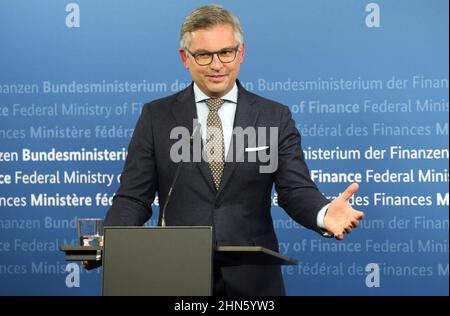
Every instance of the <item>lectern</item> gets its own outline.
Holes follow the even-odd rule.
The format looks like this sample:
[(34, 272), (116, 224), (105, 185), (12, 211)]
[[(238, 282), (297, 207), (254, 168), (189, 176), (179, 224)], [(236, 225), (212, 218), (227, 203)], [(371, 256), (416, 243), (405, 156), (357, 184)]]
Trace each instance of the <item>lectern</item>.
[(63, 246), (59, 248), (65, 252), (66, 260), (102, 260), (103, 269), (102, 286), (102, 294), (109, 296), (113, 295), (204, 296), (212, 295), (212, 276), (214, 265), (226, 266), (247, 264), (256, 265), (297, 265), (296, 260), (259, 246), (225, 246), (213, 247), (213, 227), (190, 227), (186, 226), (166, 227), (144, 227), (115, 226), (104, 228), (104, 247)]

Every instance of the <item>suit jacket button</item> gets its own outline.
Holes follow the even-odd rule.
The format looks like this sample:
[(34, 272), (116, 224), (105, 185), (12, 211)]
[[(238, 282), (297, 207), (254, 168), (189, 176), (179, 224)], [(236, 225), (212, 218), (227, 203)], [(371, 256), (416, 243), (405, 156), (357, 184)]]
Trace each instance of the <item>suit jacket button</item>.
[(221, 206), (220, 203), (216, 202), (215, 202), (214, 206), (215, 208), (219, 208)]

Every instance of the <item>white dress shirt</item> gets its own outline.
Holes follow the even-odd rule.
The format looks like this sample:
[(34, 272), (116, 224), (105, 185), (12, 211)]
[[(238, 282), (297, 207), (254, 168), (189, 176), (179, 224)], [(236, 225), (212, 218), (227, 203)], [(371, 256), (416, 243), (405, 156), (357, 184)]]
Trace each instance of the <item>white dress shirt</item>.
[[(234, 84), (233, 88), (225, 95), (221, 98), (225, 101), (218, 111), (218, 115), (221, 121), (222, 125), (224, 141), (225, 153), (225, 158), (228, 152), (231, 141), (232, 134), (237, 103), (238, 89), (236, 84)], [(203, 93), (194, 82), (194, 91), (196, 106), (198, 121), (201, 127), (201, 133), (203, 142), (206, 143), (206, 134), (207, 118), (209, 113), (209, 109), (205, 101), (206, 100), (211, 98)]]

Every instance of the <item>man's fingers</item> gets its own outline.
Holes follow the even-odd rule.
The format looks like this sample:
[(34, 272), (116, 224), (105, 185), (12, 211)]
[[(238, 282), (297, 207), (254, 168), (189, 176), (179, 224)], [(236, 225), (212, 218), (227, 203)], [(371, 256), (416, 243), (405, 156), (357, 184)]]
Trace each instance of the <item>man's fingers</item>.
[(359, 186), (357, 183), (353, 183), (349, 186), (348, 186), (346, 190), (342, 193), (341, 197), (346, 201), (348, 201), (354, 193), (355, 194), (358, 190)]
[(357, 211), (355, 217), (355, 218), (359, 220), (363, 219), (363, 218), (365, 214), (363, 213), (365, 212)]
[(97, 268), (101, 266), (101, 261), (96, 261), (82, 260), (81, 262), (83, 266), (86, 270), (91, 270)]

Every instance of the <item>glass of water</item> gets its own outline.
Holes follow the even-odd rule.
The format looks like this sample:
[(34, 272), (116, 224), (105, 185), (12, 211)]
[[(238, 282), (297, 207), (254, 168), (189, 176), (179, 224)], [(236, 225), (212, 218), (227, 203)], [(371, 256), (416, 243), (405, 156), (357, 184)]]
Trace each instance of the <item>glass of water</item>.
[(77, 228), (79, 240), (81, 246), (103, 246), (103, 219), (99, 218), (77, 218)]

